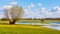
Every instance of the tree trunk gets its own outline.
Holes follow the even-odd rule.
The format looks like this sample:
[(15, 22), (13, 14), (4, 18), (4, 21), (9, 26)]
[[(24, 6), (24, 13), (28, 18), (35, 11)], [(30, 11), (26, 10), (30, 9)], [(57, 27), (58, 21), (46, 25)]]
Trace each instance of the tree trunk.
[(15, 24), (16, 21), (10, 21), (9, 24)]

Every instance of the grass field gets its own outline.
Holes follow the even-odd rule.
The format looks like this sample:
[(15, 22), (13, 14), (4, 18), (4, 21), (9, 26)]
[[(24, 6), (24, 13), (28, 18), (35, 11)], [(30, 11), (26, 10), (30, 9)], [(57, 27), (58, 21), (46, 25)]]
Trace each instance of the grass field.
[[(4, 24), (0, 24), (0, 34), (60, 34), (60, 31), (48, 28), (43, 28), (45, 27), (38, 26), (26, 25), (20, 25), (22, 24), (18, 25), (14, 24), (16, 25), (10, 25), (6, 24), (8, 25)], [(28, 23), (32, 22), (33, 24), (33, 22), (40, 23), (42, 21), (38, 20), (20, 20), (17, 22), (30, 22)], [(56, 22), (60, 22), (60, 20), (43, 20), (47, 23)], [(1, 21), (0, 19), (0, 23), (8, 23), (8, 21)]]
[(47, 28), (46, 28), (39, 26), (26, 25), (0, 25), (0, 34), (60, 34), (60, 31)]

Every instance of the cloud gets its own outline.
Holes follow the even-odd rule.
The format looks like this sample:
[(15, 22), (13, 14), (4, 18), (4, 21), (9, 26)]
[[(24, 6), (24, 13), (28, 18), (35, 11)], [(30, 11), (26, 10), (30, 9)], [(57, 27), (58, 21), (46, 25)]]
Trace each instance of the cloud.
[(40, 3), (38, 3), (38, 6), (42, 6), (42, 4)]
[(41, 16), (38, 10), (35, 10), (33, 11), (25, 9), (24, 19), (25, 18), (37, 18), (41, 17)]
[(43, 7), (41, 8), (40, 9), (40, 10), (43, 14), (44, 15), (48, 16), (54, 14), (45, 8)]
[(32, 8), (34, 8), (34, 4), (33, 3), (29, 3), (31, 4), (27, 6), (24, 10), (25, 11), (31, 11)]
[(34, 5), (35, 4), (31, 3), (31, 7), (34, 7)]
[(56, 7), (58, 13), (60, 13), (60, 7)]
[(18, 3), (16, 2), (12, 2), (9, 4), (15, 5)]
[(33, 3), (29, 3), (31, 4), (26, 7), (29, 9), (30, 9), (34, 7), (34, 4)]
[(25, 10), (25, 17), (30, 18), (42, 18), (46, 17), (53, 14), (52, 13), (52, 12), (47, 11), (49, 10), (45, 10), (47, 9), (43, 7), (41, 8), (39, 9), (41, 10), (34, 9), (33, 11), (26, 9)]
[(53, 7), (50, 11), (54, 13), (60, 13), (60, 7), (58, 6), (54, 7)]
[(4, 6), (3, 7), (3, 8), (8, 9), (9, 9), (13, 6), (11, 5), (6, 5)]
[[(48, 17), (53, 18), (60, 18), (60, 7), (56, 6), (51, 9), (47, 11), (49, 12), (47, 12)], [(51, 15), (49, 15), (50, 12)]]
[(30, 9), (31, 7), (32, 6), (28, 5), (27, 9)]
[(25, 12), (29, 10), (28, 9), (24, 9)]
[[(24, 17), (27, 18), (59, 18), (60, 16), (60, 7), (54, 7), (51, 9), (47, 10), (46, 8), (42, 7), (39, 9), (41, 10), (35, 9), (33, 11), (26, 9), (25, 12), (26, 10), (25, 15)], [(52, 12), (52, 10), (53, 10), (53, 11)]]
[[(59, 18), (60, 16), (60, 7), (56, 6), (57, 7), (53, 7), (52, 9), (47, 10), (46, 8), (42, 7), (39, 9), (34, 9), (33, 11), (26, 9), (25, 8), (26, 13), (25, 11), (25, 17), (30, 18)], [(31, 9), (31, 8), (30, 7), (30, 9)]]
[(56, 6), (54, 7), (52, 8), (54, 9), (58, 9), (60, 7)]
[(3, 10), (3, 8), (0, 8), (0, 10)]
[(43, 7), (39, 9), (42, 11), (43, 12), (47, 11), (46, 10), (46, 8)]

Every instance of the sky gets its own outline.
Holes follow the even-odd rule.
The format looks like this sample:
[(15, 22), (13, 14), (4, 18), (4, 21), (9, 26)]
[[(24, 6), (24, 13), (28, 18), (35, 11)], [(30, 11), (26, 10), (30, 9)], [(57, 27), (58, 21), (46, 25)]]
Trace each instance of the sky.
[(24, 14), (23, 18), (60, 18), (60, 3), (59, 5), (60, 1), (60, 0), (0, 0), (0, 18), (3, 18), (4, 16), (4, 10), (3, 12), (4, 8), (8, 8), (6, 7), (11, 8), (12, 6), (13, 5), (17, 5), (18, 4), (23, 7), (25, 13)]

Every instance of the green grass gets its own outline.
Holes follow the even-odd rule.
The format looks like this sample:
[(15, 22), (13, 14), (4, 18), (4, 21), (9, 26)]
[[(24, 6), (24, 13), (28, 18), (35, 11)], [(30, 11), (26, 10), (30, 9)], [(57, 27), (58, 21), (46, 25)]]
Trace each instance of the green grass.
[(0, 34), (60, 34), (60, 31), (51, 29), (38, 26), (26, 25), (0, 25)]
[[(26, 25), (4, 25), (3, 23), (8, 23), (8, 21), (1, 21), (0, 19), (0, 23), (1, 23), (3, 24), (0, 24), (0, 34), (60, 34), (60, 31), (48, 28), (43, 28), (45, 27), (38, 26)], [(28, 23), (33, 22), (40, 23), (42, 21), (38, 20), (20, 20), (17, 22), (30, 22)], [(48, 23), (55, 22), (60, 22), (60, 20), (43, 20)]]

